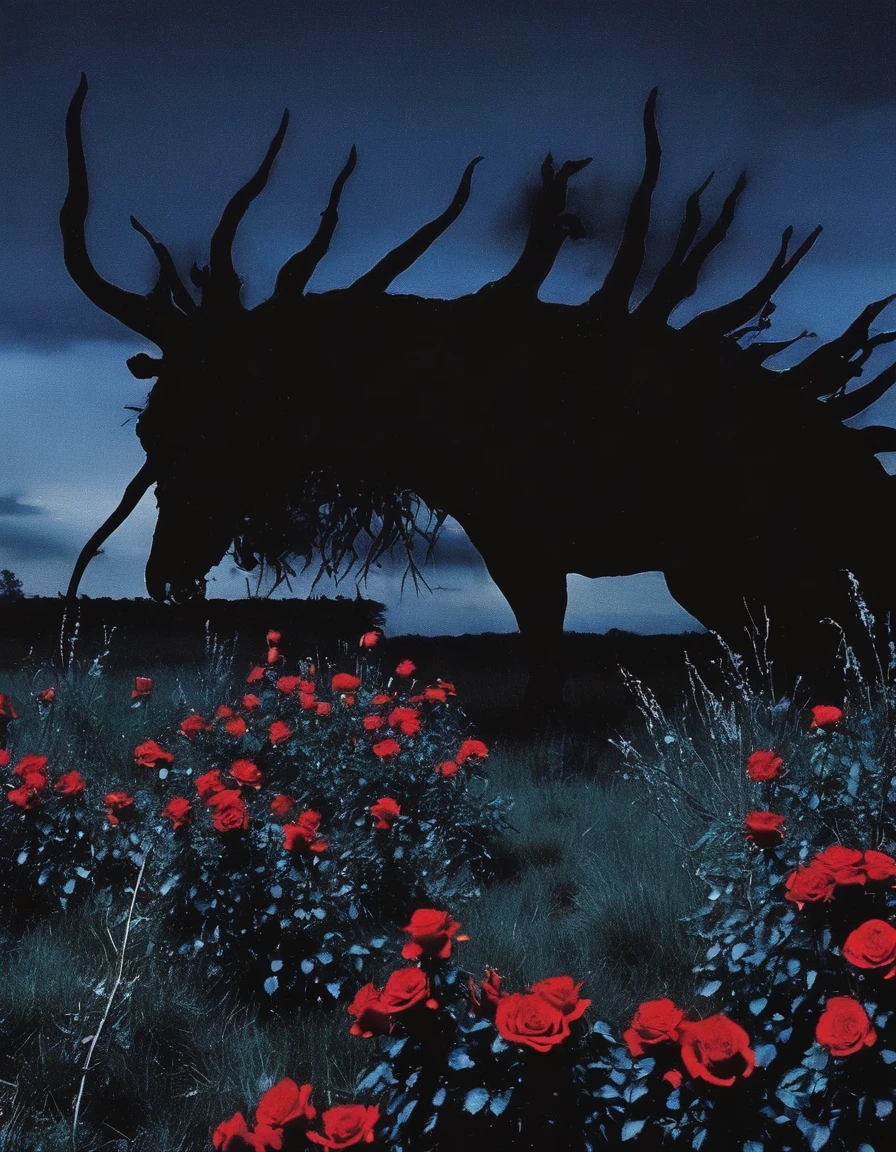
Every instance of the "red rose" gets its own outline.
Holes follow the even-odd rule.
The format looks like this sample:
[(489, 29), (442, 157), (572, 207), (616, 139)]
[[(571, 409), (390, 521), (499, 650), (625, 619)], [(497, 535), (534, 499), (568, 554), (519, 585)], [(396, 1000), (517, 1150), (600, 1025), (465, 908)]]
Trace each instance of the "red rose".
[(174, 831), (192, 823), (192, 807), (189, 801), (183, 797), (175, 797), (166, 804), (161, 813), (162, 817), (171, 819)]
[(399, 726), (405, 722), (418, 720), (419, 716), (419, 709), (405, 706), (400, 706), (393, 709), (390, 713), (388, 719), (389, 725), (393, 727)]
[(105, 798), (107, 821), (112, 825), (118, 825), (122, 819), (129, 818), (135, 814), (134, 802), (132, 797), (124, 792), (108, 793)]
[(849, 934), (842, 948), (842, 956), (854, 966), (865, 969), (887, 968), (883, 978), (888, 979), (896, 975), (896, 930), (888, 922), (878, 919), (869, 919)]
[(400, 745), (394, 738), (388, 738), (375, 743), (372, 747), (373, 751), (380, 759), (398, 755), (402, 749)]
[(86, 782), (83, 777), (78, 771), (72, 770), (60, 776), (55, 785), (54, 790), (61, 795), (72, 798), (78, 798), (82, 796), (86, 786)]
[(247, 683), (256, 683), (264, 679), (265, 672), (265, 668), (261, 666), (254, 666), (251, 670), (247, 677)]
[(242, 699), (242, 706), (247, 710), (251, 711), (261, 706), (261, 700), (256, 694), (245, 694)]
[(860, 850), (846, 848), (840, 845), (834, 845), (816, 854), (813, 863), (822, 868), (831, 876), (836, 885), (864, 884), (866, 880), (866, 874), (863, 865), (863, 854)]
[(237, 716), (227, 720), (224, 727), (227, 733), (233, 737), (238, 738), (244, 736), (247, 730), (247, 726), (245, 720), (241, 717)]
[(359, 642), (359, 647), (363, 649), (369, 649), (375, 646), (380, 641), (382, 634), (377, 630), (371, 630), (361, 635)]
[(732, 1086), (738, 1078), (749, 1077), (755, 1066), (755, 1054), (749, 1046), (749, 1036), (743, 1028), (722, 1014), (717, 1014), (698, 1022), (683, 1024), (681, 1030), (681, 1056), (689, 1075), (722, 1086)]
[(208, 731), (211, 727), (210, 723), (203, 717), (197, 713), (193, 713), (180, 724), (179, 729), (182, 734), (191, 740), (201, 731)]
[(680, 1038), (681, 1028), (685, 1013), (668, 998), (646, 1001), (639, 1006), (633, 1018), (629, 1029), (624, 1032), (623, 1038), (633, 1057), (640, 1057), (645, 1053), (647, 1046), (669, 1041), (677, 1042)]
[(469, 996), (469, 1004), (471, 1012), (480, 1014), (489, 1018), (494, 1019), (496, 1009), (499, 1000), (509, 994), (501, 990), (503, 979), (494, 968), (486, 967), (484, 978), (478, 986), (471, 978), (468, 982)]
[(392, 698), (388, 693), (380, 693), (372, 696), (371, 704), (375, 706), (379, 706), (390, 703)]
[(834, 706), (820, 705), (812, 708), (812, 720), (809, 726), (809, 730), (824, 729), (832, 727), (840, 723), (844, 717), (844, 712), (839, 708)]
[(784, 837), (783, 828), (785, 817), (768, 811), (755, 811), (747, 814), (745, 821), (745, 838), (759, 848), (772, 847), (781, 843)]
[(563, 1013), (567, 1020), (573, 1021), (580, 1018), (591, 1003), (591, 999), (580, 999), (578, 995), (583, 982), (575, 982), (571, 976), (564, 975), (545, 978), (530, 986), (529, 992), (541, 996)]
[(153, 679), (146, 677), (140, 677), (138, 675), (135, 679), (135, 686), (131, 693), (131, 698), (134, 699), (149, 697), (153, 690)]
[(401, 929), (411, 936), (411, 942), (402, 947), (402, 957), (413, 960), (423, 954), (438, 956), (441, 959), (448, 959), (451, 951), (451, 939), (457, 932), (461, 924), (454, 920), (449, 913), (434, 909), (418, 909), (413, 913), (409, 924)]
[(863, 855), (863, 866), (867, 880), (873, 882), (885, 882), (896, 879), (896, 860), (884, 853), (873, 850), (868, 850)]
[(329, 702), (323, 701), (317, 701), (315, 708), (316, 714), (319, 716), (324, 716), (329, 714), (332, 710), (332, 706)]
[(153, 740), (147, 740), (134, 749), (134, 757), (137, 764), (149, 768), (157, 767), (160, 763), (171, 764), (174, 759), (174, 754), (163, 749)]
[(11, 757), (9, 751), (5, 749), (0, 749), (0, 767), (6, 767), (10, 763)]
[(802, 866), (788, 876), (785, 882), (787, 890), (785, 898), (797, 904), (800, 909), (807, 903), (828, 902), (834, 897), (835, 882), (827, 870), (813, 861), (808, 865)]
[(495, 1023), (498, 1031), (503, 1038), (512, 1042), (525, 1045), (543, 1054), (570, 1036), (569, 1020), (556, 1006), (543, 997), (532, 993), (525, 994), (513, 993), (499, 999), (496, 1008)]
[(294, 675), (283, 675), (277, 679), (275, 686), (279, 691), (286, 695), (293, 693), (296, 689), (301, 681), (301, 677)]
[(355, 692), (360, 686), (360, 680), (357, 676), (347, 673), (337, 673), (333, 675), (331, 682), (331, 687), (334, 692)]
[(316, 708), (317, 700), (314, 692), (299, 692), (299, 702), (301, 710), (310, 710)]
[(7, 795), (8, 800), (15, 805), (27, 810), (37, 808), (42, 802), (42, 795), (41, 791), (35, 788), (27, 782), (8, 792)]
[(783, 765), (783, 759), (772, 750), (761, 750), (752, 752), (746, 763), (746, 773), (751, 780), (758, 781), (768, 781), (774, 779), (778, 776)]
[(677, 1069), (668, 1069), (664, 1074), (662, 1078), (672, 1086), (673, 1090), (677, 1090), (681, 1085), (683, 1078), (682, 1073)]
[(252, 787), (256, 790), (260, 789), (263, 777), (256, 765), (251, 761), (244, 759), (239, 759), (232, 764), (228, 774), (241, 785)]
[(864, 1047), (873, 1045), (876, 1041), (877, 1035), (863, 1006), (851, 996), (828, 997), (824, 1011), (818, 1021), (815, 1034), (817, 1042), (828, 1049), (834, 1057), (843, 1057), (854, 1054)]
[(270, 812), (279, 820), (284, 819), (295, 804), (297, 802), (286, 794), (276, 794), (270, 804)]
[(372, 714), (363, 718), (362, 723), (363, 728), (369, 731), (374, 730), (384, 725), (385, 721), (382, 716), (376, 714)]
[(249, 1130), (243, 1115), (237, 1112), (229, 1120), (221, 1122), (212, 1134), (212, 1143), (216, 1152), (244, 1152), (247, 1148), (254, 1152), (266, 1152), (267, 1145), (257, 1136)]
[(279, 645), (282, 640), (282, 635), (279, 631), (271, 629), (266, 634), (266, 642), (269, 647)]
[(374, 827), (378, 829), (389, 829), (400, 814), (400, 806), (392, 797), (383, 797), (370, 807), (370, 811), (375, 818)]
[(36, 754), (25, 754), (12, 770), (13, 774), (25, 780), (32, 776), (42, 776), (46, 777), (47, 772), (48, 758), (44, 756)]
[(438, 677), (437, 682), (437, 686), (443, 689), (449, 696), (456, 696), (456, 691), (455, 686), (453, 683), (445, 681)]
[(248, 829), (250, 821), (249, 813), (241, 794), (238, 790), (226, 789), (215, 793), (206, 801), (206, 805), (212, 812), (212, 825), (220, 833)]
[(356, 695), (350, 693), (348, 694), (344, 694), (341, 698), (343, 703), (345, 707), (350, 707), (354, 705), (356, 701)]
[(435, 766), (435, 771), (444, 777), (452, 777), (458, 772), (459, 766), (455, 761), (447, 760)]
[(462, 743), (458, 752), (454, 758), (455, 762), (459, 765), (463, 764), (470, 756), (481, 758), (487, 757), (488, 753), (488, 748), (481, 740), (473, 739), (465, 739)]
[(291, 1078), (283, 1078), (262, 1096), (256, 1108), (256, 1125), (277, 1128), (281, 1128), (298, 1120), (312, 1121), (316, 1115), (316, 1110), (310, 1102), (312, 1088), (311, 1084), (299, 1085)]
[(365, 1038), (388, 1034), (391, 1030), (391, 1022), (387, 1011), (383, 1006), (381, 994), (373, 983), (368, 983), (360, 989), (347, 1009), (348, 1013), (356, 1018), (349, 1033)]
[(49, 706), (53, 704), (55, 700), (55, 695), (56, 691), (55, 687), (49, 687), (39, 691), (36, 695), (36, 700), (39, 706)]
[(201, 799), (207, 803), (210, 798), (215, 794), (225, 790), (226, 786), (223, 781), (219, 769), (213, 769), (197, 777), (195, 783), (196, 789)]
[(226, 719), (232, 717), (234, 714), (233, 708), (224, 704), (220, 704), (215, 711), (215, 717), (221, 719)]
[(397, 675), (403, 677), (410, 677), (416, 669), (416, 665), (409, 659), (405, 659), (398, 664), (395, 670)]
[(388, 978), (381, 994), (381, 1005), (386, 1012), (393, 1014), (408, 1010), (420, 1004), (424, 1004), (429, 1008), (437, 1008), (438, 1004), (431, 996), (429, 981), (425, 973), (417, 966), (394, 971)]
[(269, 732), (270, 744), (275, 745), (281, 743), (290, 738), (293, 734), (292, 729), (283, 720), (277, 720), (270, 725)]
[(334, 1107), (322, 1112), (321, 1121), (324, 1130), (322, 1134), (309, 1130), (306, 1134), (306, 1139), (330, 1149), (340, 1149), (364, 1142), (372, 1143), (374, 1139), (373, 1129), (379, 1120), (379, 1107), (351, 1104)]
[(9, 721), (18, 718), (11, 699), (5, 694), (0, 694), (0, 721)]
[(268, 665), (273, 665), (283, 660), (283, 658), (276, 646), (269, 647), (266, 660)]
[(441, 702), (446, 702), (447, 698), (447, 693), (444, 688), (436, 686), (429, 686), (423, 691), (422, 698), (425, 700)]
[(287, 850), (295, 850), (316, 853), (323, 852), (328, 847), (328, 843), (319, 837), (320, 813), (313, 810), (306, 810), (300, 814), (294, 822), (283, 825), (284, 837), (283, 847)]

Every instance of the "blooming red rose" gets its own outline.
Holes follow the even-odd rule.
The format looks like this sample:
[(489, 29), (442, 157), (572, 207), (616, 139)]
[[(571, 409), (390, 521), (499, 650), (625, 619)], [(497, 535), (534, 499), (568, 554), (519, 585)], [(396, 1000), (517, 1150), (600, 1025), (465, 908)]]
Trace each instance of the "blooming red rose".
[(279, 820), (284, 819), (295, 805), (296, 801), (285, 794), (278, 794), (271, 801), (269, 811)]
[(855, 998), (848, 996), (828, 997), (824, 1010), (817, 1023), (815, 1034), (817, 1041), (835, 1057), (843, 1057), (857, 1053), (861, 1048), (872, 1045), (876, 1042), (877, 1036), (865, 1009)]
[(39, 807), (42, 802), (42, 792), (26, 782), (7, 793), (8, 800), (13, 804), (23, 809), (30, 810)]
[(632, 1056), (637, 1058), (643, 1055), (648, 1046), (668, 1041), (676, 1042), (680, 1039), (682, 1023), (685, 1015), (684, 1010), (677, 1007), (671, 999), (662, 998), (641, 1003), (633, 1018), (629, 1029), (624, 1032), (623, 1038)]
[(131, 698), (134, 699), (149, 697), (152, 693), (153, 689), (153, 680), (148, 677), (143, 677), (137, 676), (135, 679), (135, 686), (131, 693)]
[(233, 708), (224, 704), (220, 704), (215, 711), (215, 717), (221, 719), (226, 719), (231, 717), (235, 714)]
[(843, 711), (839, 707), (824, 705), (819, 705), (812, 708), (812, 720), (809, 726), (809, 730), (824, 729), (833, 727), (840, 723), (844, 717)]
[(378, 630), (371, 630), (362, 634), (359, 641), (359, 647), (363, 649), (369, 649), (373, 647), (379, 642), (382, 637), (382, 633)]
[(375, 818), (374, 827), (378, 829), (388, 829), (397, 819), (401, 810), (397, 802), (392, 797), (383, 797), (371, 806), (369, 810)]
[(746, 765), (746, 773), (751, 780), (758, 781), (768, 781), (774, 779), (778, 776), (783, 765), (783, 759), (771, 750), (760, 750), (752, 752), (748, 759)]
[(787, 890), (785, 898), (794, 902), (801, 908), (807, 903), (828, 902), (834, 897), (835, 882), (830, 873), (813, 860), (808, 865), (800, 867), (788, 876), (785, 882)]
[(160, 747), (155, 741), (150, 739), (145, 741), (134, 749), (134, 757), (137, 764), (145, 767), (152, 768), (156, 767), (160, 764), (171, 764), (175, 758), (174, 754)]
[(282, 640), (282, 635), (278, 630), (271, 629), (266, 634), (266, 642), (269, 647), (279, 645)]
[(373, 751), (380, 759), (398, 755), (401, 750), (400, 744), (394, 738), (387, 738), (371, 745)]
[(239, 716), (235, 716), (227, 720), (224, 727), (227, 733), (233, 737), (238, 738), (244, 736), (247, 730), (245, 719)]
[(871, 882), (884, 882), (896, 880), (896, 860), (884, 853), (873, 850), (868, 850), (863, 855), (863, 866), (867, 880)]
[(299, 692), (299, 702), (301, 710), (311, 710), (315, 708), (317, 703), (317, 700), (314, 692)]
[(324, 716), (330, 714), (332, 706), (329, 702), (323, 701), (317, 701), (315, 708), (316, 714), (319, 716)]
[(369, 731), (374, 730), (384, 725), (385, 721), (382, 716), (376, 714), (372, 714), (362, 718), (362, 725), (364, 729)]
[(175, 797), (166, 804), (161, 813), (162, 817), (171, 819), (174, 831), (192, 823), (193, 811), (190, 801), (183, 797)]
[(72, 770), (60, 776), (55, 785), (54, 790), (61, 795), (72, 798), (79, 798), (82, 796), (86, 786), (86, 782), (82, 775), (76, 770)]
[(263, 777), (257, 766), (252, 762), (246, 759), (238, 759), (230, 766), (229, 775), (240, 784), (256, 789), (260, 789)]
[(312, 1084), (305, 1084), (300, 1086), (291, 1078), (284, 1078), (271, 1087), (261, 1098), (256, 1108), (256, 1125), (276, 1128), (280, 1128), (299, 1120), (312, 1121), (316, 1115), (316, 1110), (310, 1101)]
[(222, 1122), (217, 1126), (212, 1134), (212, 1143), (216, 1152), (244, 1152), (249, 1149), (253, 1152), (266, 1152), (266, 1145), (256, 1134), (250, 1131), (243, 1115), (237, 1112), (230, 1119)]
[(442, 702), (446, 702), (447, 698), (447, 693), (444, 688), (437, 686), (428, 686), (421, 695), (424, 700)]
[(525, 1045), (543, 1053), (565, 1040), (570, 1034), (569, 1019), (550, 1001), (534, 993), (513, 993), (499, 999), (496, 1006), (495, 1023), (498, 1031), (503, 1038), (511, 1042)]
[(36, 695), (36, 700), (39, 706), (49, 706), (53, 704), (55, 700), (56, 688), (51, 686), (40, 691)]
[(226, 789), (215, 793), (207, 799), (206, 805), (212, 812), (212, 825), (220, 833), (248, 829), (250, 821), (249, 813), (241, 794), (238, 790)]
[(458, 765), (462, 765), (469, 757), (484, 758), (488, 756), (488, 749), (485, 743), (477, 739), (465, 739), (462, 743), (458, 752), (453, 758)]
[(372, 1143), (374, 1139), (374, 1128), (380, 1117), (378, 1105), (367, 1106), (359, 1104), (351, 1104), (333, 1107), (323, 1112), (321, 1118), (323, 1133), (309, 1130), (306, 1134), (307, 1139), (329, 1149), (340, 1149), (364, 1142)]
[(182, 734), (191, 740), (200, 732), (210, 730), (211, 724), (202, 716), (196, 713), (193, 713), (180, 723), (179, 729)]
[(392, 698), (388, 693), (378, 693), (372, 697), (371, 704), (375, 706), (379, 706), (390, 703)]
[(334, 692), (355, 692), (360, 686), (360, 680), (357, 676), (347, 673), (341, 672), (333, 675), (331, 682), (331, 687)]
[(437, 956), (441, 959), (448, 959), (451, 951), (451, 939), (457, 932), (461, 924), (454, 920), (449, 913), (440, 910), (424, 908), (415, 910), (408, 925), (404, 926), (401, 930), (411, 936), (411, 941), (402, 948), (402, 956), (406, 959), (415, 959), (423, 954)]
[(755, 1053), (750, 1047), (750, 1037), (743, 1028), (721, 1013), (697, 1022), (684, 1022), (681, 1027), (681, 1055), (686, 1068), (691, 1076), (721, 1086), (732, 1086), (738, 1078), (747, 1078), (755, 1068)]
[(566, 975), (545, 978), (530, 986), (529, 992), (541, 996), (555, 1006), (570, 1021), (579, 1019), (591, 1003), (591, 999), (580, 999), (578, 995), (583, 982), (575, 982), (571, 976)]
[(207, 803), (214, 794), (225, 790), (226, 786), (223, 781), (219, 769), (213, 769), (197, 777), (195, 783), (196, 789), (201, 799)]
[(283, 675), (278, 678), (275, 684), (276, 688), (285, 695), (294, 693), (301, 681), (301, 677), (294, 675)]
[(438, 1003), (432, 998), (428, 978), (420, 967), (410, 967), (395, 971), (388, 978), (381, 994), (381, 1004), (384, 1010), (391, 1014), (402, 1012), (421, 1004), (429, 1008), (438, 1008)]
[(25, 780), (33, 776), (42, 776), (46, 777), (47, 773), (48, 758), (38, 754), (31, 753), (22, 757), (13, 769), (13, 774)]
[(380, 991), (371, 982), (360, 988), (346, 1011), (355, 1018), (355, 1022), (351, 1025), (350, 1033), (365, 1038), (388, 1034), (392, 1026), (388, 1012), (383, 1005)]
[(851, 964), (862, 969), (872, 969), (887, 968), (883, 978), (888, 979), (896, 975), (896, 930), (888, 922), (878, 919), (869, 919), (849, 934), (842, 948), (842, 956)]
[(437, 686), (443, 689), (449, 696), (455, 696), (456, 692), (455, 685), (452, 683), (437, 677)]
[(393, 709), (390, 713), (388, 719), (389, 725), (393, 727), (399, 726), (409, 721), (414, 721), (419, 719), (419, 709), (405, 706), (400, 706)]
[(251, 711), (261, 706), (261, 700), (257, 695), (251, 693), (243, 695), (242, 699), (242, 705), (246, 710)]
[(247, 677), (247, 683), (256, 683), (264, 679), (265, 669), (263, 666), (254, 666), (251, 670)]
[(416, 665), (409, 659), (402, 660), (397, 666), (395, 670), (397, 675), (403, 677), (410, 677), (416, 669)]
[(781, 843), (784, 837), (783, 828), (785, 817), (768, 811), (755, 811), (747, 814), (745, 821), (745, 838), (759, 848), (772, 847)]
[(134, 800), (130, 795), (124, 792), (114, 792), (106, 795), (105, 800), (107, 820), (112, 825), (118, 825), (122, 819), (129, 818), (135, 814)]
[(290, 738), (293, 734), (292, 729), (283, 720), (277, 720), (270, 725), (269, 732), (270, 744), (275, 745), (281, 743)]
[(321, 817), (319, 813), (313, 810), (305, 810), (293, 822), (283, 825), (284, 837), (283, 847), (287, 850), (321, 853), (328, 847), (328, 842), (320, 838), (319, 829)]
[(459, 766), (455, 761), (447, 760), (435, 766), (435, 771), (444, 777), (452, 777), (458, 772)]
[(840, 845), (834, 845), (816, 854), (813, 861), (815, 865), (822, 868), (831, 875), (836, 885), (864, 884), (866, 880), (866, 874), (863, 864), (863, 853), (856, 849), (847, 848)]

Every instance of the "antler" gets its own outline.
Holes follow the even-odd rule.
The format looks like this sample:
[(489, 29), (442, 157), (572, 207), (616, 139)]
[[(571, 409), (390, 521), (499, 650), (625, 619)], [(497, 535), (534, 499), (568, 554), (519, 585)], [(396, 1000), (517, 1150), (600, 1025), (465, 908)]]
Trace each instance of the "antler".
[[(894, 339), (894, 335), (888, 333), (873, 337), (869, 336), (870, 325), (884, 308), (896, 299), (896, 294), (891, 294), (867, 306), (852, 324), (838, 337), (819, 348), (787, 371), (788, 379), (797, 387), (805, 389), (816, 397), (825, 396), (844, 386), (858, 371), (875, 347)], [(859, 360), (854, 360), (856, 353), (860, 354)]]
[(143, 295), (125, 290), (104, 279), (96, 270), (87, 251), (85, 227), (89, 203), (89, 191), (81, 128), (81, 113), (88, 88), (86, 76), (82, 71), (79, 85), (69, 105), (65, 125), (69, 179), (67, 193), (60, 212), (60, 226), (62, 234), (65, 266), (74, 281), (94, 304), (133, 330), (162, 346), (183, 318), (171, 304), (151, 294)]

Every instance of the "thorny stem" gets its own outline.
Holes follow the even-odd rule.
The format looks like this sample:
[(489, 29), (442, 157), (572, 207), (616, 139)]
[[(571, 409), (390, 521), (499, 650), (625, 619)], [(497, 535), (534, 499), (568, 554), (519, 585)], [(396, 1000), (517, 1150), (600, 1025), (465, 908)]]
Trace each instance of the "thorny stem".
[(119, 955), (119, 966), (113, 986), (108, 997), (103, 1015), (93, 1037), (82, 1071), (82, 1075), (75, 1103), (72, 1125), (72, 1148), (77, 1150), (77, 1128), (80, 1108), (87, 1077), (94, 1051), (110, 1012), (114, 998), (122, 980), (126, 949), (136, 901), (149, 853), (148, 851), (142, 861), (134, 888)]

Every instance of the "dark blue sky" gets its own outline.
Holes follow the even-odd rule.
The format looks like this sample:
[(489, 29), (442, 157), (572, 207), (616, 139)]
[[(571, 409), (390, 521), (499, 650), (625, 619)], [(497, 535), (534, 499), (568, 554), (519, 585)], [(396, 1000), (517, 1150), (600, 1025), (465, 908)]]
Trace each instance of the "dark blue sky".
[[(53, 594), (64, 587), (79, 546), (110, 510), (142, 458), (125, 405), (141, 403), (146, 387), (128, 374), (124, 360), (147, 344), (86, 301), (64, 271), (57, 215), (65, 191), (64, 114), (82, 69), (91, 83), (83, 119), (92, 190), (88, 235), (96, 264), (106, 276), (135, 291), (148, 289), (154, 269), (151, 254), (127, 222), (131, 212), (167, 243), (183, 266), (205, 261), (207, 242), (227, 198), (257, 165), (286, 105), (291, 126), (267, 191), (252, 207), (237, 238), (236, 259), (250, 305), (270, 292), (279, 265), (311, 236), (333, 179), (354, 142), (360, 159), (343, 197), (339, 231), (310, 288), (343, 286), (446, 204), (467, 161), (482, 153), (469, 204), (460, 220), (392, 290), (450, 297), (474, 289), (512, 265), (524, 239), (526, 194), (548, 149), (558, 159), (595, 157), (575, 181), (569, 202), (588, 224), (589, 237), (563, 251), (541, 297), (576, 302), (593, 292), (612, 256), (627, 202), (641, 171), (641, 111), (649, 88), (659, 84), (658, 120), (664, 155), (651, 240), (654, 270), (669, 248), (684, 197), (713, 168), (717, 175), (706, 202), (715, 208), (743, 166), (750, 181), (728, 241), (708, 265), (701, 288), (674, 321), (738, 293), (765, 269), (787, 223), (801, 236), (820, 222), (825, 229), (817, 245), (776, 298), (775, 328), (784, 338), (807, 327), (830, 339), (870, 301), (896, 289), (896, 73), (892, 65), (893, 4), (812, 0), (759, 0), (755, 2), (557, 0), (553, 3), (468, 0), (171, 3), (167, 0), (9, 0), (3, 6), (0, 213), (0, 566), (15, 568), (29, 592)], [(392, 631), (457, 632), (513, 628), (512, 617), (461, 536), (451, 537), (430, 583), (451, 590), (399, 602), (393, 576), (370, 583), (369, 592), (389, 602)], [(571, 629), (677, 629), (691, 620), (670, 601), (659, 577), (572, 582)], [(139, 595), (155, 507), (151, 494), (89, 569), (82, 590), (93, 595)], [(240, 595), (245, 585), (221, 565), (211, 595)], [(896, 422), (896, 404), (886, 399), (857, 422)]]

